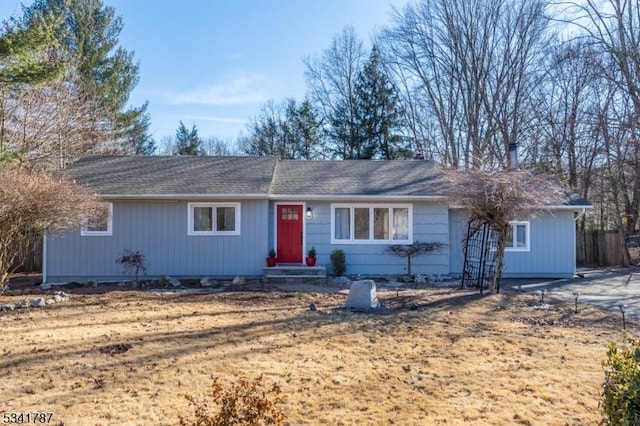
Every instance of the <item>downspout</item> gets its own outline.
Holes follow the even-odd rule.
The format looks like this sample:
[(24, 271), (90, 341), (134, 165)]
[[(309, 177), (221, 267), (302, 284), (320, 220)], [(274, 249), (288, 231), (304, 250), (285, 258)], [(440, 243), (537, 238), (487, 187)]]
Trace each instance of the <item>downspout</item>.
[(586, 214), (586, 208), (582, 208), (578, 215), (575, 217), (574, 218), (574, 222), (577, 222), (580, 218)]
[(47, 283), (47, 236), (46, 231), (43, 236), (42, 253), (42, 282), (43, 284)]

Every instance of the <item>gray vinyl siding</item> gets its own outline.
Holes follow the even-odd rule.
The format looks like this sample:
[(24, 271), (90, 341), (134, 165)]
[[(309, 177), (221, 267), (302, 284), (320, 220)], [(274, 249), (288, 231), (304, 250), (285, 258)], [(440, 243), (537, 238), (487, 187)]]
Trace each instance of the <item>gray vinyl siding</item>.
[(122, 268), (115, 262), (124, 249), (143, 252), (148, 262), (147, 276), (152, 277), (166, 275), (177, 277), (188, 277), (211, 276), (229, 277), (238, 275), (249, 276), (261, 275), (268, 241), (267, 213), (268, 201), (239, 201), (241, 208), (240, 236), (187, 236), (188, 203), (184, 201), (178, 202), (113, 202), (113, 236), (81, 236), (79, 230), (60, 236), (48, 237), (46, 267), (48, 282), (84, 281), (89, 280), (121, 281), (127, 278), (122, 275)]
[[(529, 220), (530, 224), (530, 252), (505, 252), (505, 267), (503, 273), (504, 278), (565, 278), (574, 276), (576, 266), (575, 235), (575, 226), (573, 218), (573, 212), (569, 210), (555, 210), (551, 212), (542, 213)], [(463, 250), (462, 240), (466, 237), (466, 221), (462, 212), (451, 209), (450, 214), (450, 226), (451, 242), (450, 261), (452, 274), (462, 274)]]
[[(306, 219), (306, 243), (305, 252), (313, 246), (317, 251), (317, 263), (328, 267), (328, 273), (332, 273), (330, 258), (330, 254), (333, 250), (342, 249), (346, 254), (347, 274), (378, 275), (394, 275), (407, 273), (406, 269), (407, 261), (401, 258), (383, 253), (388, 244), (331, 244), (331, 202), (307, 201), (306, 205), (311, 207), (313, 211), (313, 219)], [(442, 243), (443, 247), (437, 252), (424, 255), (412, 259), (412, 274), (449, 274), (449, 232), (447, 207), (431, 202), (413, 202), (413, 209), (413, 241)], [(344, 201), (339, 201), (340, 204), (351, 204)], [(380, 204), (397, 204), (392, 203), (376, 202)], [(398, 204), (407, 204), (403, 202)]]

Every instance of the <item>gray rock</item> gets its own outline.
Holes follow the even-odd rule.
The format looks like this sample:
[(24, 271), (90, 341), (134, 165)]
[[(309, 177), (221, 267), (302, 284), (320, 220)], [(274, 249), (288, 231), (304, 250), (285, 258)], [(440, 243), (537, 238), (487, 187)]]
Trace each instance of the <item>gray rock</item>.
[(246, 281), (244, 277), (240, 276), (236, 276), (232, 281), (231, 285), (232, 284), (234, 286), (242, 286), (246, 285)]
[(54, 302), (62, 302), (64, 299), (61, 295), (57, 294), (56, 293), (53, 297)]
[(332, 284), (337, 285), (343, 286), (347, 286), (351, 284), (351, 280), (348, 277), (342, 276), (338, 277), (334, 277), (331, 281)]
[(98, 283), (97, 280), (93, 280), (90, 282), (90, 286), (94, 288), (97, 288), (98, 287)]
[(427, 279), (422, 275), (416, 275), (415, 280), (414, 278), (414, 283), (416, 284), (420, 284), (424, 285), (427, 284)]
[(312, 311), (316, 311), (317, 309), (317, 308), (316, 304), (312, 303), (309, 306), (310, 310)]
[(166, 275), (165, 275), (160, 278), (159, 283), (162, 286), (167, 287), (171, 286), (172, 287), (180, 287), (181, 285), (180, 281), (176, 279)]
[(204, 277), (200, 279), (200, 283), (201, 287), (213, 287), (218, 285), (218, 282), (215, 280), (208, 277)]
[(379, 304), (376, 292), (376, 283), (372, 280), (363, 280), (359, 281), (356, 281), (351, 284), (350, 290), (345, 303), (345, 308), (362, 309), (366, 310), (378, 308)]
[(0, 311), (12, 311), (16, 308), (15, 304), (2, 304), (4, 305), (0, 305)]
[(31, 307), (42, 307), (46, 305), (46, 302), (44, 298), (36, 298), (38, 299), (33, 299), (30, 304)]
[(24, 300), (19, 301), (15, 303), (15, 307), (16, 309), (20, 309), (24, 308), (28, 306), (28, 301), (23, 299)]
[(45, 300), (46, 305), (50, 305), (56, 303), (56, 301), (52, 298), (50, 298)]
[(48, 290), (52, 288), (52, 284), (50, 283), (44, 283), (44, 282), (40, 284), (41, 288), (44, 290)]

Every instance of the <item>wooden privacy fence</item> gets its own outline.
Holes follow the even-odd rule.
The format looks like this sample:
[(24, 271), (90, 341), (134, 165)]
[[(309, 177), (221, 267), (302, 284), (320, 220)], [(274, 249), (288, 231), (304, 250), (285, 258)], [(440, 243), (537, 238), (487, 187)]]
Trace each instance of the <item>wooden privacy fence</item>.
[(14, 272), (31, 273), (42, 273), (42, 240), (41, 238), (37, 240), (34, 246), (28, 247), (22, 247), (19, 252), (16, 256), (16, 261), (14, 266), (19, 263), (18, 259), (22, 259), (26, 255), (25, 263)]
[(577, 231), (576, 236), (576, 262), (578, 266), (606, 266), (629, 265), (628, 253), (626, 249), (624, 232), (621, 230), (589, 230), (585, 231)]

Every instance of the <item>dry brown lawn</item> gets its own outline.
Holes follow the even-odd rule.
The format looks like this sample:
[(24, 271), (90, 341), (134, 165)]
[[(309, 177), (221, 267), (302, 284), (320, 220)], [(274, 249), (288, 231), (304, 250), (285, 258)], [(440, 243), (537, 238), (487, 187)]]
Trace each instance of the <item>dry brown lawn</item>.
[[(179, 416), (190, 416), (192, 411), (183, 395), (204, 396), (216, 376), (225, 383), (263, 375), (265, 384), (278, 383), (287, 398), (283, 407), (290, 425), (427, 425), (448, 424), (509, 425), (596, 425), (601, 419), (599, 401), (603, 372), (601, 364), (610, 340), (620, 340), (620, 318), (584, 304), (575, 315), (572, 303), (553, 299), (548, 310), (532, 309), (540, 302), (535, 295), (511, 292), (481, 297), (475, 291), (435, 288), (379, 293), (379, 298), (391, 308), (385, 312), (361, 313), (340, 309), (347, 296), (338, 293), (234, 291), (218, 293), (160, 293), (152, 291), (113, 291), (95, 295), (71, 291), (71, 301), (40, 308), (0, 313), (0, 412), (53, 411), (52, 425), (152, 425), (176, 424)], [(25, 296), (2, 296), (2, 304)], [(310, 310), (309, 303), (317, 303), (317, 311)]]

